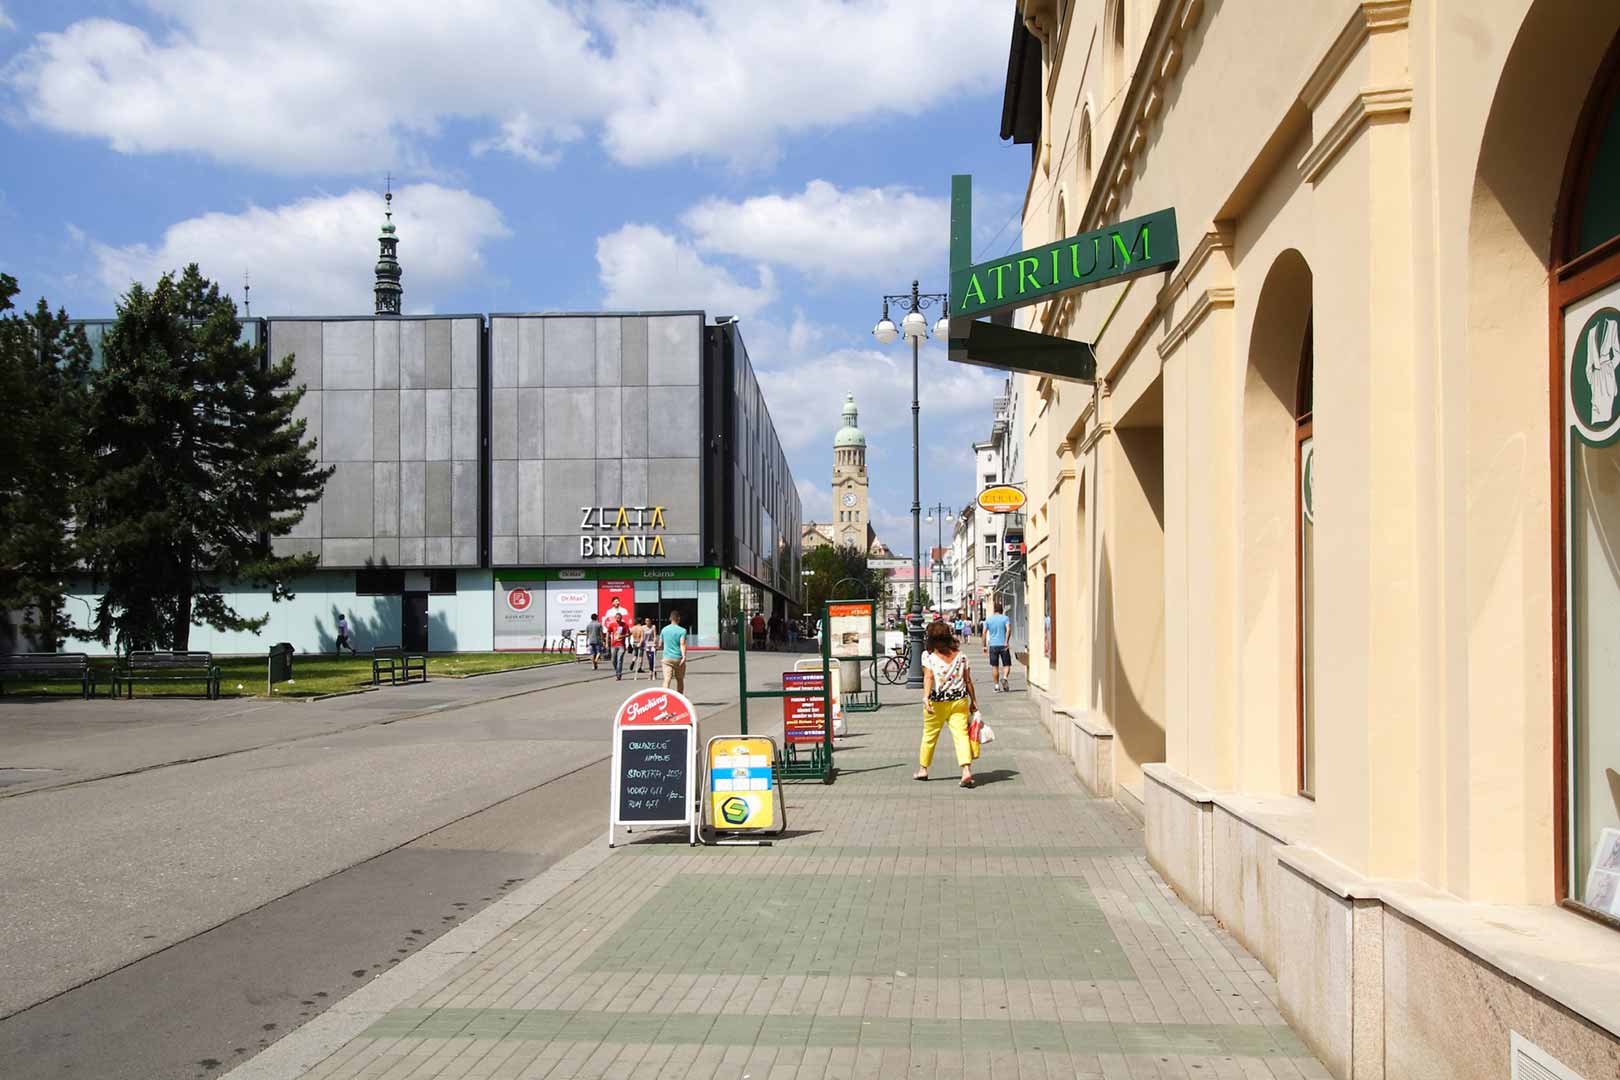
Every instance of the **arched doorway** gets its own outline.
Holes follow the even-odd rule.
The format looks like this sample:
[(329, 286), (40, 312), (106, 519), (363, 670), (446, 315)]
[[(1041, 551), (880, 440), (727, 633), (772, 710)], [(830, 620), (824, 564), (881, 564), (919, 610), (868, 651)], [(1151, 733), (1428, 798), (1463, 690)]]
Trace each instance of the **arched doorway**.
[(1562, 806), (1560, 896), (1568, 903), (1620, 925), (1620, 391), (1620, 176), (1620, 39), (1616, 39), (1588, 98), (1570, 155), (1554, 235), (1550, 297), (1554, 339), (1552, 385), (1556, 389), (1554, 458), (1562, 504), (1562, 534), (1556, 556), (1562, 576), (1564, 669), (1558, 781)]

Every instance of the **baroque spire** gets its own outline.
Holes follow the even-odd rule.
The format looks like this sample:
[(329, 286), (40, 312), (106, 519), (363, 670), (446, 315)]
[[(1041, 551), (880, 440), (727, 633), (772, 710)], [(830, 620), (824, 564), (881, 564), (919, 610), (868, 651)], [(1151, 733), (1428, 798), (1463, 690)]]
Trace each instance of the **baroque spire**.
[(397, 257), (397, 239), (391, 217), (391, 173), (385, 182), (385, 222), (379, 237), (380, 252), (375, 272), (375, 315), (398, 316), (401, 311), (402, 288), (400, 283), (401, 269)]

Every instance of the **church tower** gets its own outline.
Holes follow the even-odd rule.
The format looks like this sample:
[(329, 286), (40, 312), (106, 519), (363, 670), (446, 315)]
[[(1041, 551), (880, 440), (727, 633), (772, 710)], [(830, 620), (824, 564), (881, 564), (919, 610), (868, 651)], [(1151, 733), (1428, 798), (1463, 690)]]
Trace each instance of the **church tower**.
[(868, 479), (866, 463), (866, 438), (857, 425), (858, 412), (852, 395), (847, 395), (842, 412), (843, 425), (836, 433), (834, 443), (834, 463), (831, 485), (834, 512), (833, 531), (835, 542), (841, 545), (852, 545), (864, 553), (868, 550), (872, 541), (868, 504)]
[(380, 249), (374, 286), (375, 314), (379, 315), (398, 316), (401, 312), (402, 287), (400, 283), (401, 269), (397, 257), (397, 239), (391, 217), (391, 177), (385, 197), (385, 222), (379, 238)]

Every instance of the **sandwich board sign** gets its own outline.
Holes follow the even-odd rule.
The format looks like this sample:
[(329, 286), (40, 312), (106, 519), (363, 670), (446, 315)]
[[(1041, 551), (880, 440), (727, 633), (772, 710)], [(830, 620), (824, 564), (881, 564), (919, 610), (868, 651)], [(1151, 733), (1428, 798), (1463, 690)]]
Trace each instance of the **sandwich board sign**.
[[(776, 747), (773, 739), (761, 737), (716, 736), (707, 742), (709, 808), (706, 825), (716, 833), (757, 833), (773, 829), (779, 834), (786, 829), (786, 808), (780, 799), (775, 780)], [(778, 807), (781, 812), (779, 825), (776, 821)]]
[(697, 720), (692, 701), (672, 689), (648, 688), (633, 693), (620, 705), (614, 721), (609, 833), (609, 848), (615, 844), (615, 827), (687, 828), (690, 844), (696, 844), (699, 819), (696, 784), (697, 763), (695, 747)]

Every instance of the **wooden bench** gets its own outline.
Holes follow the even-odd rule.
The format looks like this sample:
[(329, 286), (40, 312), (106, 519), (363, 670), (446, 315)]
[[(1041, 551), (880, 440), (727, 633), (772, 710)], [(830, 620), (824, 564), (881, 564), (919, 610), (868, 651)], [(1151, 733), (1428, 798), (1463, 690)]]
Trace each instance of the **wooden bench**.
[(0, 656), (0, 694), (4, 693), (4, 685), (8, 682), (30, 685), (47, 682), (79, 683), (82, 696), (87, 699), (95, 695), (96, 680), (88, 655), (83, 653), (15, 653)]
[(407, 654), (401, 647), (380, 647), (372, 650), (372, 686), (380, 686), (382, 675), (387, 674), (391, 685), (398, 685), (402, 682), (409, 683), (415, 677), (418, 681), (427, 682), (426, 656), (422, 654)]
[(127, 698), (133, 698), (133, 685), (137, 682), (182, 682), (199, 681), (203, 683), (207, 697), (212, 700), (220, 697), (221, 670), (209, 652), (180, 652), (136, 651), (131, 653), (116, 666), (113, 675), (112, 696), (117, 698), (120, 684), (124, 685)]

